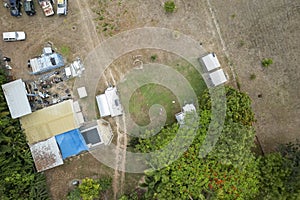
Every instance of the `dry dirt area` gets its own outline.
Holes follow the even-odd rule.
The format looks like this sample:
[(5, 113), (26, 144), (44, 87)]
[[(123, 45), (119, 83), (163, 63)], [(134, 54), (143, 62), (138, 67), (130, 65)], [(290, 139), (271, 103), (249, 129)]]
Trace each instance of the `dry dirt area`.
[[(5, 56), (12, 58), (11, 66), (14, 77), (27, 80), (36, 78), (28, 74), (27, 60), (40, 54), (45, 43), (51, 42), (58, 51), (66, 47), (70, 50), (66, 55), (67, 63), (79, 56), (84, 60), (88, 54), (102, 41), (117, 33), (135, 28), (153, 26), (174, 29), (190, 36), (199, 41), (207, 51), (212, 51), (216, 52), (224, 69), (231, 78), (230, 85), (237, 86), (235, 79), (237, 79), (241, 90), (248, 93), (252, 99), (257, 121), (255, 125), (258, 137), (265, 152), (272, 151), (278, 143), (286, 143), (300, 137), (300, 108), (299, 104), (300, 92), (299, 88), (300, 82), (299, 62), (300, 48), (300, 2), (293, 0), (252, 1), (242, 0), (221, 1), (217, 0), (174, 0), (177, 7), (176, 13), (165, 13), (162, 7), (164, 0), (132, 0), (128, 1), (72, 0), (69, 4), (69, 16), (60, 16), (45, 17), (36, 3), (37, 15), (29, 18), (25, 13), (19, 18), (12, 17), (6, 8), (0, 6), (0, 32), (7, 31), (25, 31), (27, 35), (26, 41), (6, 43), (1, 40), (0, 48)], [(129, 180), (127, 175), (111, 169), (107, 169), (88, 155), (84, 154), (84, 156), (74, 159), (65, 165), (46, 172), (50, 190), (53, 199), (64, 199), (69, 189), (69, 181), (86, 176), (100, 176), (104, 174), (114, 175), (114, 193), (111, 197), (115, 198), (127, 190), (128, 183), (133, 181)], [(130, 67), (112, 65), (100, 80), (99, 91), (103, 90), (109, 82), (113, 84), (122, 78)], [(269, 68), (263, 69), (260, 62), (264, 58), (272, 58), (274, 62)], [(112, 122), (122, 126), (124, 118)], [(169, 62), (159, 56), (158, 62), (165, 63)], [(128, 142), (122, 134), (122, 146)], [(116, 127), (115, 138), (118, 128), (123, 132), (126, 127)], [(147, 60), (151, 55), (141, 52)], [(250, 74), (255, 74), (256, 78), (250, 81)], [(120, 164), (125, 162), (120, 160)]]

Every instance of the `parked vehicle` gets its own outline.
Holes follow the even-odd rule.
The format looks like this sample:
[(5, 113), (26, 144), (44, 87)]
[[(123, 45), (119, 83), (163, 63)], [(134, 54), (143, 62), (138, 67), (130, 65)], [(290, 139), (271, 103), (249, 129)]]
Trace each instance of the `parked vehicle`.
[(33, 0), (24, 0), (24, 9), (27, 15), (31, 16), (36, 14), (35, 7), (34, 9), (34, 4)]
[(67, 15), (68, 9), (67, 5), (68, 1), (69, 0), (57, 0), (57, 14), (60, 15)]
[(26, 35), (25, 32), (19, 31), (17, 32), (3, 32), (3, 41), (8, 41), (6, 42), (13, 41), (17, 41), (24, 40), (26, 39)]
[(46, 17), (54, 15), (54, 9), (53, 11), (52, 1), (46, 0), (38, 0), (40, 5), (41, 6)]
[(11, 15), (17, 17), (22, 15), (21, 10), (21, 4), (20, 0), (9, 0), (9, 4), (10, 10)]

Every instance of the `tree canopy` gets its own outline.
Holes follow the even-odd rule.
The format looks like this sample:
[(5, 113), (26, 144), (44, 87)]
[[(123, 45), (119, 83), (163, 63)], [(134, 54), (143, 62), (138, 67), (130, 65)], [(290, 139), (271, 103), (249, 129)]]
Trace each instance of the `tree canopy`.
[[(48, 199), (48, 194), (46, 188), (46, 184), (45, 175), (35, 172), (34, 163), (28, 146), (26, 142), (25, 134), (22, 132), (19, 121), (11, 118), (2, 90), (0, 90), (0, 172), (0, 199), (5, 200), (12, 199), (17, 200)], [(6, 83), (6, 74), (2, 67), (0, 70), (0, 85)]]
[[(258, 187), (259, 179), (257, 178), (259, 173), (258, 168), (258, 164), (250, 149), (253, 145), (255, 133), (250, 125), (254, 122), (254, 116), (250, 107), (251, 101), (247, 95), (238, 92), (231, 88), (226, 88), (227, 102), (227, 114), (223, 131), (214, 149), (204, 158), (199, 158), (199, 150), (206, 136), (207, 128), (210, 122), (210, 97), (206, 91), (200, 99), (199, 126), (196, 136), (192, 144), (180, 158), (171, 164), (160, 170), (145, 172), (146, 177), (144, 186), (148, 187), (147, 193), (145, 194), (147, 199), (164, 199), (168, 198), (175, 199), (204, 199), (208, 198), (229, 199), (253, 199), (258, 193)], [(145, 151), (158, 149), (168, 143), (174, 136), (177, 133), (178, 125), (173, 125), (162, 130), (161, 133), (152, 138), (140, 139), (136, 147), (140, 151), (145, 152)]]
[[(150, 170), (145, 172), (145, 182), (141, 187), (147, 187), (147, 191), (145, 194), (145, 199), (232, 199), (294, 199), (299, 196), (299, 152), (298, 147), (292, 145), (281, 147), (281, 153), (270, 154), (264, 157), (255, 155), (251, 150), (254, 145), (255, 132), (252, 126), (255, 121), (251, 106), (251, 100), (246, 94), (226, 86), (226, 116), (223, 130), (214, 148), (206, 157), (202, 158), (199, 155), (199, 151), (206, 136), (211, 117), (211, 101), (208, 91), (203, 93), (199, 100), (200, 105), (199, 116), (199, 127), (195, 138), (192, 143), (184, 153), (174, 162), (161, 169), (155, 170)], [(171, 126), (166, 127), (158, 134), (153, 137), (134, 141), (135, 149), (141, 152), (150, 152), (166, 146), (178, 133), (179, 125), (175, 124)], [(149, 163), (154, 162), (150, 156)]]

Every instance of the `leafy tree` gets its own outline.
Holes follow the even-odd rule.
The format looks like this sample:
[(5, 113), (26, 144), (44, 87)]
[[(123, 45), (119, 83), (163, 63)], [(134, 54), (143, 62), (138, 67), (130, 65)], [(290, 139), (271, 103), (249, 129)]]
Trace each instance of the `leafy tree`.
[(271, 199), (293, 199), (297, 200), (300, 195), (300, 153), (299, 144), (294, 144), (290, 143), (286, 145), (281, 145), (278, 152), (269, 154), (261, 158), (260, 164), (261, 176), (261, 194), (266, 200)]
[(166, 1), (164, 4), (164, 8), (166, 12), (171, 13), (175, 11), (176, 7), (176, 6), (173, 0), (169, 0), (171, 1)]
[[(225, 125), (222, 133), (215, 148), (204, 158), (199, 158), (199, 152), (206, 135), (207, 130), (210, 123), (211, 116), (211, 101), (208, 92), (204, 92), (200, 99), (199, 124), (199, 128), (192, 144), (176, 161), (162, 169), (154, 171), (153, 170), (145, 172), (146, 176), (144, 185), (148, 188), (146, 194), (146, 199), (204, 199), (208, 198), (213, 199), (251, 199), (255, 198), (259, 191), (259, 176), (258, 163), (250, 149), (253, 146), (254, 132), (251, 126), (254, 121), (254, 116), (251, 107), (251, 101), (248, 96), (233, 89), (228, 87), (226, 89), (227, 105)], [(170, 139), (173, 139), (178, 132), (178, 126), (174, 125), (164, 129), (154, 137), (140, 140), (136, 148), (142, 152), (146, 152), (156, 150), (168, 144)]]
[(104, 192), (111, 188), (112, 180), (110, 177), (104, 177), (100, 179), (95, 179), (87, 178), (83, 179), (81, 184), (67, 195), (67, 199), (70, 200), (76, 200), (81, 198), (84, 200), (89, 200), (100, 199), (100, 193)]
[[(7, 105), (2, 90), (0, 90), (0, 172), (0, 199), (20, 199), (24, 200), (39, 199), (48, 199), (48, 194), (46, 188), (46, 182), (44, 174), (37, 174), (34, 168), (34, 165), (30, 150), (26, 142), (25, 134), (22, 131), (18, 120), (14, 119), (11, 119)], [(6, 83), (6, 74), (2, 66), (0, 69), (0, 85)]]
[(90, 178), (87, 178), (83, 179), (81, 184), (79, 186), (80, 196), (81, 196), (83, 200), (94, 200), (94, 199), (99, 197), (100, 192), (101, 188), (99, 182)]

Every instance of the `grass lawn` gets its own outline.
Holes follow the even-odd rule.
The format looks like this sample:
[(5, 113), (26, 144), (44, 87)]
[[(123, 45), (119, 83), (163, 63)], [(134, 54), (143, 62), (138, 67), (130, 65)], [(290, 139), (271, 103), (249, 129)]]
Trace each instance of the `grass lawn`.
[[(176, 113), (180, 112), (181, 108), (175, 95), (167, 88), (163, 86), (156, 84), (148, 84), (141, 87), (135, 91), (130, 100), (129, 105), (129, 111), (133, 119), (137, 124), (142, 126), (146, 125), (150, 123), (150, 119), (148, 113), (151, 106), (155, 104), (159, 104), (163, 106), (167, 113), (167, 119), (166, 124), (170, 125), (176, 121), (175, 116)], [(194, 67), (190, 64), (185, 61), (179, 60), (169, 65), (182, 74), (192, 86), (196, 95), (201, 96), (203, 92), (207, 87), (202, 77)], [(173, 101), (177, 102), (174, 104), (171, 102)]]
[(206, 83), (204, 81), (200, 73), (190, 64), (185, 61), (184, 62), (180, 60), (170, 64), (170, 66), (171, 66), (183, 75), (188, 81), (191, 85), (194, 90), (196, 95), (199, 96), (201, 96), (204, 90), (207, 89)]
[[(148, 84), (141, 87), (135, 91), (130, 100), (129, 105), (129, 110), (131, 115), (133, 119), (138, 125), (142, 126), (146, 125), (150, 123), (150, 119), (148, 115), (148, 112), (151, 106), (155, 104), (159, 104), (163, 106), (167, 113), (167, 119), (166, 124), (171, 124), (175, 122), (175, 114), (180, 111), (180, 106), (175, 95), (167, 88), (163, 86), (156, 84)], [(176, 101), (173, 105), (172, 101)]]

